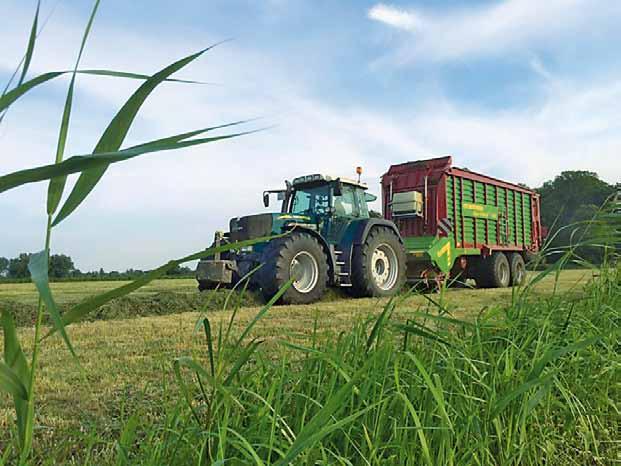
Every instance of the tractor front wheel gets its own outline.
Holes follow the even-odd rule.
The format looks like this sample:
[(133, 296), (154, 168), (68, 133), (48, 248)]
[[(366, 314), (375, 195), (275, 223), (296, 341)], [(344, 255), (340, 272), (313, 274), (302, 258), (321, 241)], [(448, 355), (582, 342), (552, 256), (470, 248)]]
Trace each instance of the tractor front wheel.
[(308, 234), (300, 233), (294, 233), (286, 237), (271, 241), (266, 248), (263, 258), (264, 266), (259, 270), (262, 292), (266, 300), (271, 299), (289, 280), (293, 279), (292, 285), (284, 293), (278, 302), (285, 304), (308, 304), (319, 300), (323, 295), (327, 286), (328, 272), (327, 257), (322, 247), (317, 240)]
[(352, 264), (352, 293), (356, 296), (371, 296), (375, 297), (392, 295), (398, 292), (405, 282), (406, 259), (404, 248), (396, 234), (387, 228), (373, 228), (362, 245), (355, 247)]

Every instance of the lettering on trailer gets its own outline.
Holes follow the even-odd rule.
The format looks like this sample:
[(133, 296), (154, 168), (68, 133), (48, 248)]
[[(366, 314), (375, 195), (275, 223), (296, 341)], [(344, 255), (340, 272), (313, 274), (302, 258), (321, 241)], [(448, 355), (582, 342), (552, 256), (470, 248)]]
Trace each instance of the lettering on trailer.
[(452, 221), (448, 218), (443, 218), (438, 221), (438, 228), (447, 236), (451, 236), (453, 230), (453, 226)]
[(464, 202), (462, 205), (462, 210), (463, 216), (481, 218), (494, 220), (498, 220), (498, 207), (481, 204), (472, 203)]

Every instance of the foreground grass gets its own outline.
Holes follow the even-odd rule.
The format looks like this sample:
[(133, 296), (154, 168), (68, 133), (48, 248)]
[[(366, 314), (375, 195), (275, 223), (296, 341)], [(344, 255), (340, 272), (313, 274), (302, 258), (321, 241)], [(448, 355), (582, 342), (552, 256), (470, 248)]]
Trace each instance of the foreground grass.
[[(204, 333), (194, 331), (198, 313), (87, 323), (72, 326), (71, 334), (84, 370), (81, 374), (56, 337), (43, 346), (36, 450), (41, 461), (110, 464), (126, 450), (129, 463), (196, 463), (201, 452), (211, 458), (230, 457), (258, 464), (237, 434), (247, 441), (264, 462), (274, 462), (293, 443), (321, 406), (326, 406), (348, 380), (357, 380), (339, 406), (347, 411), (330, 413), (323, 422), (328, 425), (351, 416), (359, 416), (328, 434), (320, 448), (305, 452), (303, 464), (350, 464), (403, 464), (399, 455), (409, 455), (411, 464), (425, 463), (428, 450), (432, 464), (496, 463), (605, 464), (615, 459), (615, 427), (618, 421), (619, 356), (610, 333), (619, 325), (619, 287), (592, 284), (583, 289), (587, 274), (574, 271), (561, 274), (560, 293), (553, 297), (554, 281), (548, 276), (526, 303), (511, 305), (511, 290), (450, 290), (443, 299), (452, 316), (465, 317), (478, 324), (476, 329), (433, 321), (432, 330), (452, 347), (412, 332), (406, 345), (403, 331), (386, 327), (382, 338), (365, 350), (374, 321), (386, 303), (370, 299), (323, 302), (313, 306), (292, 306), (272, 308), (250, 334), (264, 341), (261, 351), (255, 354), (223, 399), (222, 381), (207, 384), (207, 402), (199, 387), (190, 388), (198, 422), (183, 404), (178, 380), (173, 379), (172, 358), (187, 355), (208, 366)], [(548, 381), (533, 385), (508, 403), (508, 415), (489, 416), (501, 398), (527, 382), (534, 366), (552, 350), (596, 336), (605, 338), (576, 354), (569, 352), (561, 365), (540, 375)], [(390, 313), (393, 324), (417, 319), (420, 312), (438, 315), (438, 308), (427, 299), (440, 299), (439, 295), (410, 297)], [(12, 427), (12, 415), (7, 398), (1, 399), (0, 427), (2, 447), (6, 449)], [(260, 308), (240, 308), (231, 334), (238, 335)], [(223, 342), (222, 377), (230, 371), (235, 352)], [(212, 329), (228, 321), (232, 311), (209, 313)], [(412, 355), (427, 369), (429, 380), (419, 369)], [(289, 344), (314, 348), (300, 352)], [(475, 319), (480, 314), (490, 325)], [(22, 329), (27, 338), (33, 330)]]

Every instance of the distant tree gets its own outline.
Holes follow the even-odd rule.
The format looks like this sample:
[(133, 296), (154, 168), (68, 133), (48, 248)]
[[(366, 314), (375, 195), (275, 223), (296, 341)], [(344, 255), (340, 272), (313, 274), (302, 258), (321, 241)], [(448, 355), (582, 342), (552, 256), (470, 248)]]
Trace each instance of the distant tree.
[[(537, 189), (541, 197), (541, 209), (542, 223), (548, 227), (554, 226), (552, 233), (562, 227), (575, 224), (591, 219), (604, 202), (615, 192), (615, 188), (599, 178), (596, 173), (587, 171), (564, 171), (553, 180), (545, 182), (542, 187)], [(560, 232), (550, 246), (555, 247), (570, 245), (572, 232), (575, 232), (575, 228), (569, 227)], [(589, 260), (598, 262), (600, 254), (600, 250), (596, 248), (585, 248), (579, 252)], [(578, 231), (584, 231), (584, 227), (577, 227)]]
[(49, 261), (49, 276), (52, 278), (64, 278), (69, 276), (74, 272), (75, 268), (73, 261), (69, 256), (62, 254), (55, 254), (50, 256)]
[(18, 257), (10, 259), (8, 267), (8, 277), (13, 278), (26, 278), (30, 276), (28, 269), (28, 265), (30, 257), (30, 254), (26, 253), (20, 253)]
[(169, 270), (166, 274), (168, 276), (181, 276), (190, 275), (194, 272), (189, 267), (177, 265), (174, 269)]
[(10, 261), (8, 258), (4, 257), (0, 257), (0, 276), (6, 276), (8, 273), (8, 269)]

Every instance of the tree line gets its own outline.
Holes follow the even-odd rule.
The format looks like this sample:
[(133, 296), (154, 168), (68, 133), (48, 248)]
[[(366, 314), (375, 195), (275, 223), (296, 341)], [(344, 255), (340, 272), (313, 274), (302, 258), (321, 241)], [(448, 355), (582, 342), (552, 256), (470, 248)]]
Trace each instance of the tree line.
[[(88, 271), (84, 272), (75, 267), (74, 261), (70, 256), (63, 254), (51, 254), (49, 260), (49, 265), (48, 274), (51, 279), (74, 279), (78, 280), (91, 279), (95, 280), (100, 279), (105, 280), (116, 279), (135, 279), (146, 273), (146, 271), (131, 268), (124, 271), (106, 271), (102, 268), (95, 271)], [(13, 258), (0, 257), (0, 278), (13, 280), (30, 279), (30, 274), (28, 268), (30, 257), (30, 253), (20, 253), (17, 257)], [(182, 266), (177, 266), (176, 268), (168, 272), (167, 276), (177, 277), (193, 275), (193, 270), (188, 267)]]

